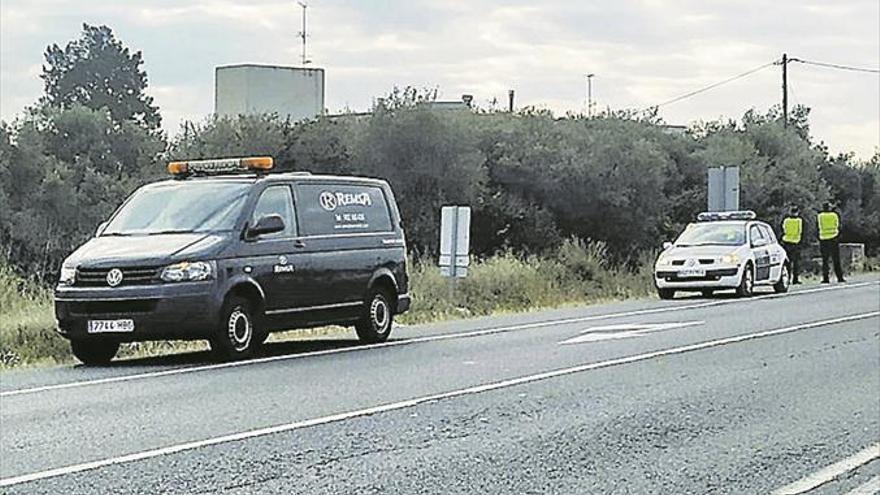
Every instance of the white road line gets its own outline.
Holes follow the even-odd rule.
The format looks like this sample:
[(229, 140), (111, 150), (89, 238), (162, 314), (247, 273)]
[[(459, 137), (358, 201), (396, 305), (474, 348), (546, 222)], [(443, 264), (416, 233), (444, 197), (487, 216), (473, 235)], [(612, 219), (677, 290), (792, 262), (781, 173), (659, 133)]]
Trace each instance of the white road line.
[(427, 403), (481, 393), (563, 376), (663, 357), (691, 352), (825, 326), (855, 321), (880, 316), (880, 311), (871, 312), (826, 320), (699, 343), (572, 367), (554, 370), (421, 397), (404, 400), (337, 414), (242, 432), (139, 452), (16, 476), (0, 479), (0, 487), (8, 486), (97, 469), (115, 465), (139, 461), (220, 444), (285, 432), (408, 408)]
[(849, 492), (845, 495), (875, 495), (880, 492), (880, 476), (876, 476), (873, 478)]
[(771, 495), (796, 495), (810, 491), (834, 479), (847, 472), (855, 469), (879, 457), (880, 457), (880, 443), (876, 443), (849, 457), (813, 473), (801, 479), (783, 487), (773, 491)]
[(593, 327), (580, 331), (579, 335), (559, 342), (560, 345), (566, 345), (618, 339), (643, 336), (656, 332), (701, 325), (705, 323), (704, 321), (692, 321), (688, 322), (652, 323), (631, 324), (609, 325)]
[(82, 387), (108, 384), (228, 368), (311, 357), (392, 347), (462, 338), (468, 338), (559, 325), (633, 316), (676, 312), (739, 303), (753, 302), (757, 300), (772, 299), (829, 291), (857, 288), (880, 284), (880, 282), (864, 282), (858, 283), (801, 290), (784, 294), (768, 294), (745, 299), (718, 300), (700, 303), (647, 309), (555, 320), (462, 332), (391, 341), (377, 344), (361, 345), (344, 348), (315, 351), (297, 354), (281, 355), (248, 360), (178, 368), (166, 370), (40, 386), (4, 391), (0, 392), (0, 398)]

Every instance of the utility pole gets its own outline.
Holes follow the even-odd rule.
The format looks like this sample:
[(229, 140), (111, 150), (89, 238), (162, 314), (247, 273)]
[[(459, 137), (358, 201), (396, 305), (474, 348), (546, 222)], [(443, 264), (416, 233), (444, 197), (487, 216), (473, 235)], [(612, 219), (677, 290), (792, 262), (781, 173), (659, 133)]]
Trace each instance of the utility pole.
[(304, 66), (311, 62), (311, 61), (307, 59), (307, 31), (306, 16), (307, 4), (302, 1), (297, 1), (298, 5), (302, 7), (302, 29), (298, 35), (301, 38), (302, 44), (301, 64)]
[(788, 96), (787, 73), (787, 68), (788, 58), (786, 53), (783, 53), (782, 58), (782, 86), (783, 98), (782, 102), (783, 112), (783, 123), (785, 128), (787, 128), (788, 120)]
[(586, 74), (587, 84), (587, 116), (592, 118), (592, 79), (595, 75), (594, 73)]

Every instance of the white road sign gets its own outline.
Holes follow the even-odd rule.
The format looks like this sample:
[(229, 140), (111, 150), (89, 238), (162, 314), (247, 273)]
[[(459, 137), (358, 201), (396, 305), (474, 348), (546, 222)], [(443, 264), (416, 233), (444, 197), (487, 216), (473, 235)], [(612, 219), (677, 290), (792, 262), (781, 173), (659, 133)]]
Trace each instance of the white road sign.
[(469, 264), (469, 240), (471, 209), (465, 206), (446, 206), (441, 209), (441, 227), (439, 263), (442, 275), (452, 277), (466, 277)]

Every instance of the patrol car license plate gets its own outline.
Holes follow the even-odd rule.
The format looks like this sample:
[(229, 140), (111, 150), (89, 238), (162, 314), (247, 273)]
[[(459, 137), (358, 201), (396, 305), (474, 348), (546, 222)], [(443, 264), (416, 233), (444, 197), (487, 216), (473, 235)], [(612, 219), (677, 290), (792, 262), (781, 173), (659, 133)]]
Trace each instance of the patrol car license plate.
[(120, 319), (118, 320), (89, 320), (87, 330), (88, 333), (119, 333), (134, 332), (134, 321), (131, 319)]
[(705, 269), (699, 268), (692, 268), (688, 269), (684, 269), (678, 272), (678, 276), (681, 278), (692, 278), (705, 277), (706, 273)]

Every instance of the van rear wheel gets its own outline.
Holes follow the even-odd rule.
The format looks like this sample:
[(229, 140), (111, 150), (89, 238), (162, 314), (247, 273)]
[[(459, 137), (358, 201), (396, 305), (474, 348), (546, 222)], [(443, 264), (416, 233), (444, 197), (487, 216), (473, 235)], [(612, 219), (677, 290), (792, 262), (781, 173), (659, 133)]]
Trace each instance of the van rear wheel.
[(367, 297), (361, 318), (355, 325), (356, 332), (360, 340), (365, 343), (375, 343), (384, 342), (389, 336), (391, 331), (393, 320), (393, 310), (390, 302), (392, 297), (386, 291), (379, 289), (372, 289)]
[(72, 352), (77, 359), (87, 366), (100, 366), (109, 364), (118, 351), (120, 345), (119, 342), (100, 340), (71, 340), (70, 343)]

